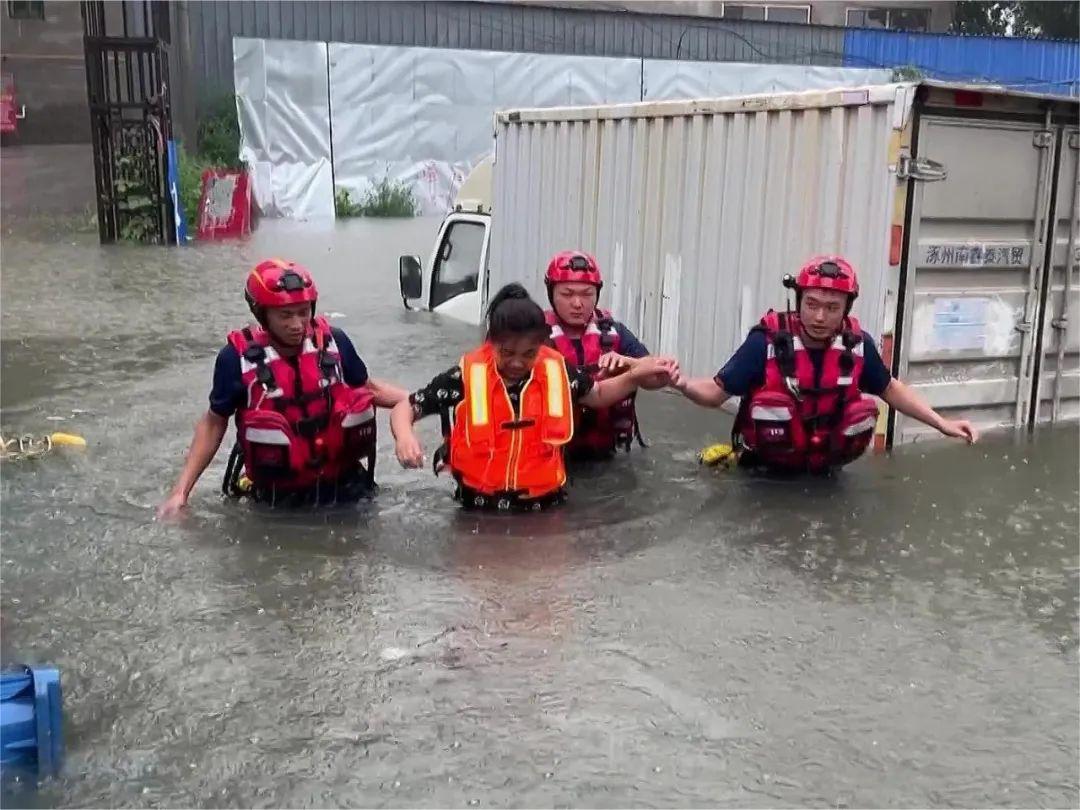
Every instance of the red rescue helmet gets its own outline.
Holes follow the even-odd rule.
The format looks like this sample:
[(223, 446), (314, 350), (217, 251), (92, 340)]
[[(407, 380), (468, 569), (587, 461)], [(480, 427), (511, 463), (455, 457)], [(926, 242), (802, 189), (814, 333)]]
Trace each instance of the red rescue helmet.
[(859, 290), (857, 275), (852, 265), (842, 257), (834, 255), (813, 257), (802, 266), (797, 277), (791, 284), (785, 283), (785, 286), (793, 286), (799, 293), (808, 289), (828, 289), (838, 291), (849, 295), (849, 305), (858, 296)]
[(281, 307), (310, 302), (313, 316), (318, 295), (316, 286), (308, 270), (299, 264), (277, 258), (272, 258), (261, 262), (252, 269), (246, 281), (244, 296), (253, 313), (258, 317), (259, 311), (266, 308)]
[(545, 276), (545, 282), (550, 292), (552, 285), (559, 283), (582, 283), (594, 285), (599, 293), (603, 283), (598, 265), (594, 257), (582, 251), (571, 250), (558, 252), (550, 261)]

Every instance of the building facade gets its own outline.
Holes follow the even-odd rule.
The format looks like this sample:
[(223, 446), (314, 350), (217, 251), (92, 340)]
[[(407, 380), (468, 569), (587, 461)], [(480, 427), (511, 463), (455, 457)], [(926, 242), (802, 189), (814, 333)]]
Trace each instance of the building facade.
[(76, 2), (48, 2), (20, 0), (7, 0), (0, 11), (3, 17), (0, 27), (0, 71), (14, 78), (17, 104), (25, 106), (25, 118), (18, 122), (18, 141), (25, 143), (65, 143), (89, 141), (90, 137), (80, 5)]

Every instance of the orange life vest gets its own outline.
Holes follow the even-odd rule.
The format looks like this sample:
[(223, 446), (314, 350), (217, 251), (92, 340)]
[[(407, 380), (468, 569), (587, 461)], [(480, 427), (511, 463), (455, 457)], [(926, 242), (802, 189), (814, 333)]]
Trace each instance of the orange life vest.
[(512, 496), (520, 498), (539, 498), (558, 491), (566, 482), (562, 447), (573, 437), (573, 406), (566, 366), (561, 354), (548, 346), (541, 347), (529, 378), (523, 385), (519, 400), (519, 414), (515, 412), (505, 385), (498, 372), (492, 347), (486, 344), (461, 358), (461, 366), (464, 397), (456, 407), (449, 443), (449, 465), (459, 484), (485, 496)]

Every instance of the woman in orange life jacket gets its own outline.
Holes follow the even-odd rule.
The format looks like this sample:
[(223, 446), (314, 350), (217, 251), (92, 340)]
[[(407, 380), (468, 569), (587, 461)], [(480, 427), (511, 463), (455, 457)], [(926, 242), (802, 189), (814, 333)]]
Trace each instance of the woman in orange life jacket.
[[(551, 329), (550, 344), (564, 356), (569, 364), (582, 368), (595, 380), (621, 373), (629, 366), (624, 360), (646, 358), (650, 352), (625, 325), (615, 320), (610, 312), (598, 308), (597, 303), (603, 284), (599, 268), (595, 259), (584, 251), (570, 250), (557, 253), (550, 261), (544, 277), (551, 309), (544, 314)], [(635, 395), (631, 395), (609, 408), (596, 409), (580, 406), (576, 408), (574, 436), (567, 448), (567, 456), (572, 459), (609, 459), (618, 448), (629, 450), (635, 438), (644, 448), (635, 407)], [(660, 374), (641, 382), (642, 389), (657, 389), (666, 386), (667, 374)], [(601, 357), (606, 371), (601, 371)]]
[(861, 455), (872, 440), (878, 412), (875, 400), (865, 394), (877, 396), (901, 413), (918, 420), (947, 436), (975, 443), (978, 433), (969, 421), (943, 418), (907, 385), (891, 377), (873, 342), (849, 313), (859, 290), (855, 269), (840, 256), (818, 256), (805, 263), (796, 278), (785, 276), (784, 285), (796, 291), (796, 312), (769, 311), (715, 378), (688, 379), (675, 372), (671, 385), (700, 406), (718, 408), (731, 396), (742, 397), (733, 432), (734, 447), (741, 450), (740, 464), (780, 470), (822, 472), (845, 465)]
[(389, 408), (408, 397), (405, 390), (368, 378), (367, 369), (346, 334), (316, 315), (317, 289), (309, 272), (298, 264), (274, 258), (258, 264), (248, 275), (244, 296), (259, 325), (231, 332), (216, 361), (209, 409), (199, 421), (183, 468), (168, 498), (158, 509), (159, 517), (173, 516), (186, 506), (190, 492), (215, 455), (225, 435), (230, 417), (236, 415), (237, 441), (223, 488), (238, 495), (241, 465), (251, 486), (248, 492), (257, 499), (277, 504), (313, 504), (355, 499), (373, 488), (375, 437), (374, 406)]
[(563, 500), (566, 477), (562, 448), (573, 438), (575, 404), (601, 409), (628, 397), (643, 380), (666, 374), (674, 361), (652, 357), (625, 361), (627, 371), (619, 376), (597, 382), (577, 367), (570, 368), (560, 353), (545, 344), (550, 332), (542, 310), (519, 284), (508, 284), (493, 297), (488, 310), (486, 342), (464, 356), (458, 365), (433, 379), (429, 385), (394, 407), (390, 418), (398, 459), (404, 467), (420, 467), (424, 455), (413, 430), (415, 420), (438, 413), (442, 418), (445, 443), (433, 460), (437, 470), (448, 465), (457, 483), (457, 496), (467, 508), (540, 509)]

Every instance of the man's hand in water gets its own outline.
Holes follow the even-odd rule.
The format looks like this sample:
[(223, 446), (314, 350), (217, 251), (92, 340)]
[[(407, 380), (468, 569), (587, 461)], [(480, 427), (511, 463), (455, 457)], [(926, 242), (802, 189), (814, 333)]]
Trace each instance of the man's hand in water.
[(423, 466), (424, 458), (422, 447), (414, 435), (404, 435), (397, 439), (395, 443), (395, 450), (397, 458), (402, 466), (406, 468), (419, 468)]
[(943, 420), (939, 429), (942, 434), (949, 437), (963, 439), (969, 444), (975, 443), (978, 439), (978, 432), (970, 422), (966, 420)]
[(187, 506), (187, 496), (182, 493), (172, 493), (158, 508), (156, 514), (157, 519), (162, 520), (172, 519), (180, 515)]

